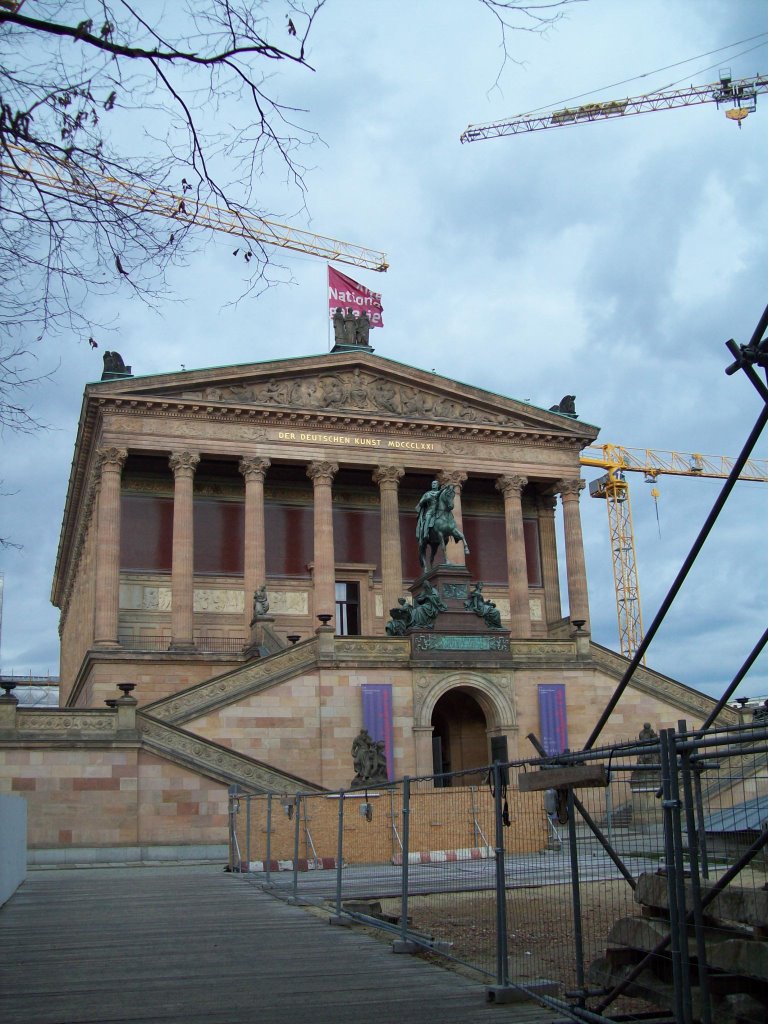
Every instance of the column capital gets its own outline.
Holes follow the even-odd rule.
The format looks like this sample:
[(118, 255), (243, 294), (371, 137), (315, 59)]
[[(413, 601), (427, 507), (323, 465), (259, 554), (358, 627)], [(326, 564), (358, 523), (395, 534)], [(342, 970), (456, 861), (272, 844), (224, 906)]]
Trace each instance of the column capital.
[(372, 472), (372, 480), (380, 486), (390, 484), (397, 487), (405, 472), (403, 467), (395, 466), (388, 466), (380, 465)]
[(306, 474), (315, 484), (320, 483), (324, 483), (331, 484), (335, 475), (338, 471), (338, 463), (327, 461), (313, 461), (307, 467)]
[(453, 486), (455, 490), (460, 492), (464, 483), (468, 479), (468, 474), (462, 471), (454, 470), (440, 470), (437, 474), (437, 479), (441, 486), (445, 486), (449, 485)]
[(579, 477), (572, 479), (562, 479), (557, 482), (558, 491), (563, 499), (566, 497), (574, 497), (578, 500), (581, 491), (585, 486), (585, 481)]
[(200, 456), (196, 453), (188, 451), (178, 451), (171, 454), (169, 458), (169, 465), (175, 477), (184, 476), (192, 477), (200, 461)]
[(523, 476), (515, 475), (508, 476), (502, 475), (496, 479), (495, 486), (504, 496), (505, 498), (520, 497), (522, 491), (528, 482), (528, 478)]
[(238, 466), (240, 472), (246, 480), (264, 480), (267, 471), (271, 465), (271, 460), (265, 457), (253, 456), (244, 456), (240, 458)]
[(101, 447), (96, 449), (96, 454), (98, 462), (98, 466), (101, 470), (108, 469), (121, 472), (128, 455), (127, 449), (114, 446)]

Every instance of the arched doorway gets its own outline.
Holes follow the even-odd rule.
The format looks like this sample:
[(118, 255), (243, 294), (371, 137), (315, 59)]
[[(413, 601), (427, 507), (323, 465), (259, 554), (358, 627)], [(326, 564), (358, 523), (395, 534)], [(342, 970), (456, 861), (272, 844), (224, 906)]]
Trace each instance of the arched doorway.
[[(454, 688), (439, 698), (434, 707), (431, 719), (432, 728), (433, 770), (436, 775), (486, 766), (490, 760), (487, 731), (488, 727), (485, 714), (479, 703), (471, 693), (461, 688)], [(447, 778), (436, 780), (436, 785), (475, 785), (482, 781), (482, 772), (455, 779)]]

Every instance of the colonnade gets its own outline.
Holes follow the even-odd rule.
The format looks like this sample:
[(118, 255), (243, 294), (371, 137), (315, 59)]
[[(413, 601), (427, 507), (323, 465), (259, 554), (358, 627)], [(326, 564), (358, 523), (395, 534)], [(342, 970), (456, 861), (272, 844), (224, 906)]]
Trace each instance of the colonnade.
[[(554, 518), (557, 492), (562, 497), (569, 610), (571, 621), (583, 620), (589, 629), (589, 613), (579, 501), (583, 480), (557, 480), (537, 498), (543, 590), (547, 603), (546, 620), (551, 622), (561, 618)], [(120, 550), (120, 497), (122, 469), (128, 454), (126, 449), (111, 447), (98, 449), (96, 536), (95, 645), (104, 647), (118, 646)], [(172, 595), (171, 648), (194, 649), (193, 618), (193, 482), (200, 454), (182, 449), (170, 454), (169, 465), (174, 477), (174, 493), (171, 586)], [(335, 568), (332, 499), (333, 481), (339, 467), (335, 461), (319, 460), (309, 462), (306, 472), (313, 484), (314, 571), (314, 614), (335, 613)], [(494, 484), (503, 496), (508, 569), (511, 631), (514, 640), (532, 636), (521, 494), (528, 482), (527, 477), (500, 475)], [(266, 580), (264, 483), (271, 461), (265, 457), (243, 456), (238, 465), (245, 482), (244, 609), (246, 635), (252, 612), (251, 595)], [(398, 491), (405, 467), (382, 465), (373, 469), (372, 479), (379, 486), (382, 588), (385, 610), (394, 606), (403, 589)], [(455, 490), (454, 517), (462, 530), (461, 492), (468, 474), (454, 469), (436, 473), (441, 485), (452, 484)], [(463, 545), (450, 540), (447, 556), (455, 564), (465, 564)]]

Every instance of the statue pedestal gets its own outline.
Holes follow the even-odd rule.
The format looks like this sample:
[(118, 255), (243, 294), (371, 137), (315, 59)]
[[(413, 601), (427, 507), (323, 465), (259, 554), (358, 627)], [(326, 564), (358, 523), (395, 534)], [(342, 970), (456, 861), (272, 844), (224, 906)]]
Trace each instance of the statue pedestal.
[(413, 656), (430, 658), (440, 651), (438, 657), (449, 657), (495, 658), (509, 651), (510, 630), (492, 626), (480, 615), (464, 606), (474, 588), (470, 574), (465, 566), (446, 563), (434, 567), (417, 580), (410, 587), (414, 608), (418, 607), (420, 599), (431, 586), (436, 591), (446, 610), (439, 612), (429, 625), (412, 627), (406, 632), (412, 639)]
[(272, 616), (257, 616), (250, 622), (250, 636), (243, 653), (248, 657), (258, 657), (268, 653), (273, 653), (275, 648), (275, 635), (272, 629), (272, 625), (275, 620)]
[(447, 610), (438, 614), (429, 632), (482, 634), (487, 633), (509, 636), (509, 631), (490, 627), (481, 616), (465, 608), (465, 602), (469, 597), (474, 585), (470, 573), (465, 566), (444, 563), (434, 567), (417, 579), (409, 589), (415, 606), (419, 596), (424, 590), (426, 582), (436, 589)]

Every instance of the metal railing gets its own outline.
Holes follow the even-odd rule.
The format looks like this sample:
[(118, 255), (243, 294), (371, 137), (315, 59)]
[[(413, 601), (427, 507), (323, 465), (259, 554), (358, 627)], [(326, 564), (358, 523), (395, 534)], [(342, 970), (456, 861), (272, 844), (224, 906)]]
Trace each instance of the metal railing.
[[(760, 724), (704, 733), (688, 732), (684, 723), (653, 740), (486, 768), (484, 785), (474, 785), (478, 772), (428, 778), (406, 778), (386, 788), (284, 797), (241, 794), (233, 798), (231, 820), (232, 865), (279, 897), (328, 907), (332, 920), (356, 920), (391, 933), (395, 951), (426, 949), (473, 970), (487, 985), (488, 999), (502, 1001), (516, 989), (575, 1020), (608, 1021), (627, 1014), (688, 1024), (718, 1020), (725, 992), (740, 991), (733, 964), (721, 970), (723, 982), (713, 983), (711, 943), (757, 921), (766, 900), (768, 821), (768, 731)], [(568, 783), (568, 770), (593, 765), (604, 783)], [(743, 992), (768, 991), (768, 979), (743, 978)], [(559, 787), (542, 790), (552, 770)], [(730, 892), (735, 912), (722, 902)]]
[[(242, 653), (246, 642), (243, 637), (218, 637), (196, 636), (194, 640), (194, 650), (204, 653), (228, 653), (237, 654)], [(122, 635), (119, 639), (119, 644), (123, 649), (139, 652), (155, 652), (172, 650), (171, 639), (167, 636), (144, 636)]]

